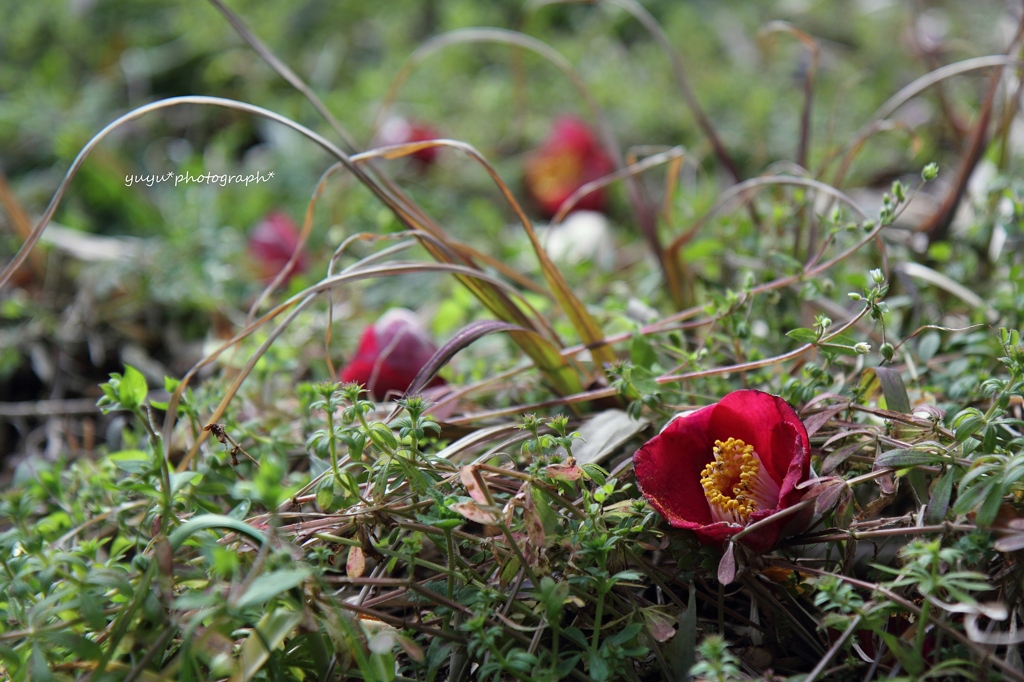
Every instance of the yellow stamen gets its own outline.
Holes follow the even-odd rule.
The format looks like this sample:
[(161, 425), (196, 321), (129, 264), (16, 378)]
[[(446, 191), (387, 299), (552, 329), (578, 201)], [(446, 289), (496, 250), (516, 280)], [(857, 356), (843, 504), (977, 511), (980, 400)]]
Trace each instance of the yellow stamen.
[(701, 473), (701, 483), (710, 506), (713, 520), (742, 524), (748, 522), (752, 513), (759, 510), (774, 508), (778, 501), (779, 487), (765, 471), (760, 458), (752, 446), (739, 439), (730, 438), (724, 442), (716, 439), (713, 450), (715, 459), (707, 465)]
[(574, 182), (582, 174), (581, 161), (578, 156), (570, 153), (558, 153), (535, 158), (529, 165), (527, 171), (527, 183), (535, 195), (542, 201), (550, 201), (566, 190), (566, 186)]

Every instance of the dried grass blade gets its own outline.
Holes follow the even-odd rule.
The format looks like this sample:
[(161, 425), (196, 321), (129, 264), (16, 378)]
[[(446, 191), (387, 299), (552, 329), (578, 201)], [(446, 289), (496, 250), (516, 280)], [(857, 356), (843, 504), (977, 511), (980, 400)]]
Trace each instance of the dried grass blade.
[(469, 325), (459, 331), (434, 354), (420, 370), (409, 387), (408, 394), (418, 393), (443, 366), (448, 363), (455, 354), (467, 347), (480, 338), (490, 334), (504, 331), (508, 332), (513, 331), (531, 333), (531, 331), (509, 323), (497, 321), (479, 321)]

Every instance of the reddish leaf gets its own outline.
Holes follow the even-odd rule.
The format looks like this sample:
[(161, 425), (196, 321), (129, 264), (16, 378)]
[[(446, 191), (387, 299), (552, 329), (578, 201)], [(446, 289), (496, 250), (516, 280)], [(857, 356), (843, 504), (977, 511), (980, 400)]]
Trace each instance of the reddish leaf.
[(646, 623), (651, 636), (659, 643), (665, 642), (672, 638), (676, 633), (675, 625), (676, 619), (655, 608), (646, 608), (641, 610), (642, 615)]
[(356, 578), (360, 577), (364, 574), (366, 562), (364, 552), (360, 546), (352, 546), (349, 549), (346, 565), (346, 575), (351, 578)]
[(828, 455), (822, 463), (821, 470), (823, 475), (830, 475), (847, 459), (863, 447), (863, 443), (854, 443), (838, 449)]
[(844, 405), (834, 406), (825, 409), (821, 412), (813, 415), (804, 420), (804, 424), (809, 437), (812, 436), (829, 421), (841, 412), (849, 408), (845, 403)]
[(546, 536), (543, 522), (537, 510), (531, 493), (524, 496), (524, 508), (523, 517), (526, 530), (531, 543), (538, 548), (545, 547)]
[(545, 473), (552, 478), (557, 480), (572, 481), (576, 481), (581, 477), (583, 472), (581, 468), (575, 464), (575, 461), (570, 459), (567, 463), (555, 464), (550, 465), (545, 468)]
[(460, 472), (460, 479), (470, 497), (479, 504), (488, 504), (488, 500), (477, 479), (473, 472), (478, 468), (474, 465), (463, 466)]
[(499, 516), (493, 512), (484, 509), (474, 502), (459, 502), (451, 505), (451, 509), (471, 521), (484, 525), (495, 525), (499, 524), (501, 520)]
[[(815, 513), (822, 514), (831, 509), (837, 504), (843, 491), (848, 488), (840, 479), (830, 483), (822, 484), (821, 489), (817, 491), (815, 503)], [(808, 494), (809, 496), (814, 492), (813, 488)]]
[(727, 546), (718, 567), (717, 575), (719, 582), (723, 585), (730, 585), (734, 580), (736, 575), (737, 569), (735, 554), (735, 547), (734, 543), (730, 541)]

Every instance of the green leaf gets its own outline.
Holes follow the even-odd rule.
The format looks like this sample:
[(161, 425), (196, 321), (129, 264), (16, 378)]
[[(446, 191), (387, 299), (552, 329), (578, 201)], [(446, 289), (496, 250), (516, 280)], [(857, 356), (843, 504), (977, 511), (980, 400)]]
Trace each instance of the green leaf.
[(72, 652), (78, 661), (97, 661), (102, 658), (103, 652), (99, 645), (92, 641), (80, 635), (62, 632), (52, 632), (46, 634), (45, 638), (56, 645), (67, 649)]
[(955, 437), (958, 442), (964, 442), (978, 431), (985, 423), (983, 416), (975, 415), (970, 415), (958, 423), (955, 429)]
[(321, 485), (316, 493), (316, 504), (320, 509), (322, 511), (327, 512), (331, 511), (331, 506), (334, 500), (334, 496), (333, 485)]
[(251, 500), (247, 498), (240, 501), (233, 509), (228, 512), (228, 516), (231, 518), (241, 520), (245, 518), (251, 506)]
[(392, 451), (398, 449), (398, 442), (392, 430), (387, 426), (379, 422), (370, 423), (370, 431), (374, 434)]
[(170, 473), (171, 492), (174, 494), (181, 490), (184, 486), (190, 483), (198, 484), (202, 479), (203, 474), (193, 471), (187, 471), (183, 472), (178, 472)]
[(253, 580), (246, 592), (237, 600), (236, 605), (240, 610), (265, 603), (274, 597), (301, 584), (312, 572), (306, 568), (297, 568), (295, 569), (283, 569), (262, 575)]
[(909, 414), (912, 410), (908, 394), (900, 372), (892, 367), (875, 367), (874, 371), (881, 385), (887, 408), (890, 410)]
[(674, 681), (687, 682), (692, 678), (689, 672), (696, 663), (697, 607), (695, 584), (691, 582), (689, 589), (688, 605), (686, 610), (679, 615), (677, 633), (664, 647), (664, 653)]
[(215, 528), (222, 528), (238, 532), (245, 535), (261, 545), (266, 542), (265, 536), (258, 530), (240, 520), (219, 514), (206, 514), (194, 517), (178, 528), (170, 535), (169, 541), (172, 551), (176, 551), (190, 536), (198, 531)]
[(931, 331), (922, 336), (918, 344), (918, 355), (920, 359), (926, 362), (934, 357), (940, 348), (941, 342), (941, 337), (937, 331)]
[(310, 475), (313, 479), (317, 478), (326, 471), (330, 469), (331, 465), (329, 461), (310, 453), (309, 458)]
[(499, 586), (503, 589), (509, 584), (519, 571), (521, 566), (518, 557), (511, 556), (502, 570), (499, 577)]
[(630, 361), (633, 365), (651, 369), (657, 361), (656, 355), (652, 345), (643, 334), (635, 333), (632, 339), (630, 353)]
[(376, 682), (392, 682), (395, 678), (395, 658), (393, 654), (383, 654), (371, 653), (370, 658), (370, 664), (372, 667), (367, 672), (373, 671), (365, 677), (372, 679)]
[(143, 451), (139, 450), (122, 450), (108, 455), (107, 459), (111, 461), (116, 467), (130, 474), (144, 474), (152, 469), (152, 464), (150, 455)]
[(83, 589), (79, 595), (79, 610), (86, 623), (94, 630), (101, 630), (106, 626), (107, 620), (103, 613), (103, 606), (98, 595), (87, 589)]
[(46, 660), (45, 654), (40, 646), (33, 644), (31, 657), (29, 665), (30, 679), (34, 682), (50, 682), (53, 678), (52, 672)]
[(610, 578), (610, 582), (629, 581), (638, 581), (642, 580), (642, 574), (635, 570), (625, 570), (617, 573)]
[(910, 448), (902, 448), (886, 451), (877, 456), (875, 462), (875, 468), (885, 468), (889, 467), (900, 468), (939, 463), (947, 461), (947, 457), (943, 454)]
[(589, 655), (590, 669), (589, 671), (591, 679), (597, 682), (603, 682), (609, 678), (611, 674), (611, 670), (599, 653)]
[(978, 510), (975, 520), (979, 527), (986, 528), (990, 526), (994, 521), (1003, 502), (1003, 490), (1001, 486), (995, 485), (992, 491), (988, 496)]
[(301, 620), (301, 613), (279, 608), (262, 618), (242, 646), (239, 656), (240, 667), (236, 673), (230, 678), (230, 682), (247, 682), (257, 675), (270, 656), (270, 652), (280, 646)]
[(897, 659), (911, 675), (916, 676), (920, 674), (924, 669), (924, 661), (920, 652), (909, 646), (904, 645), (901, 639), (891, 634), (880, 628), (873, 627), (872, 630), (882, 638), (890, 650), (893, 652)]
[(544, 527), (545, 534), (556, 534), (558, 531), (558, 517), (545, 498), (544, 493), (535, 487), (531, 486), (530, 492), (534, 507)]
[(935, 486), (925, 512), (925, 523), (932, 525), (942, 523), (945, 519), (948, 509), (953, 485), (954, 469), (950, 467)]
[(807, 328), (799, 328), (788, 331), (786, 335), (802, 344), (816, 343), (818, 339), (818, 334), (814, 330)]
[(582, 632), (578, 627), (573, 626), (565, 629), (564, 634), (571, 640), (579, 646), (584, 649), (589, 647), (589, 643), (586, 639)]
[(998, 481), (994, 479), (983, 481), (965, 490), (963, 484), (961, 484), (957, 500), (954, 504), (954, 513), (959, 515), (968, 513), (973, 510), (987, 499), (994, 497), (1001, 499), (998, 495)]
[(125, 372), (121, 379), (119, 384), (118, 399), (124, 409), (131, 411), (136, 411), (142, 406), (146, 398), (148, 392), (148, 388), (144, 376), (136, 369), (130, 365), (126, 365)]
[(604, 485), (607, 479), (608, 473), (607, 471), (597, 464), (593, 462), (582, 464), (582, 468), (585, 474), (599, 486)]
[(638, 623), (631, 623), (615, 634), (602, 640), (606, 644), (621, 646), (635, 638), (642, 628), (642, 624)]
[(558, 680), (569, 676), (576, 667), (581, 657), (580, 654), (576, 653), (571, 655), (564, 659), (558, 664), (557, 668)]

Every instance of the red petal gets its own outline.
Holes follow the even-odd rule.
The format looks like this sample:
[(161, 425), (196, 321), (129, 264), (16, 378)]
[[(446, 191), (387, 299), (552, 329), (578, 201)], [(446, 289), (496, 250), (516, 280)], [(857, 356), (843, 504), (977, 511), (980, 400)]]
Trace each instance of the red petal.
[(745, 527), (723, 522), (719, 522), (704, 526), (700, 526), (693, 528), (699, 540), (704, 544), (721, 546), (730, 538), (740, 532)]
[(675, 527), (697, 529), (712, 523), (711, 513), (700, 483), (701, 471), (713, 458), (713, 443), (708, 427), (715, 406), (713, 405), (673, 420), (664, 429), (636, 452), (633, 459), (638, 485), (649, 502)]
[[(286, 214), (276, 211), (268, 214), (254, 229), (249, 237), (248, 246), (249, 255), (256, 262), (262, 279), (273, 279), (285, 266), (298, 246), (299, 236), (298, 226)], [(299, 254), (287, 278), (307, 270), (306, 255), (304, 249)]]
[[(443, 137), (429, 124), (414, 122), (399, 117), (390, 119), (381, 127), (378, 136), (380, 145), (395, 145), (436, 139)], [(410, 157), (424, 166), (429, 166), (436, 160), (440, 147), (431, 147), (413, 153)]]
[[(436, 352), (436, 348), (414, 314), (406, 309), (391, 309), (374, 324), (363, 332), (357, 352), (339, 374), (343, 382), (355, 381), (364, 385), (375, 400), (383, 400), (389, 392), (405, 393), (418, 372)], [(427, 387), (443, 384), (443, 380), (436, 376)]]
[(358, 358), (354, 358), (340, 370), (339, 375), (340, 382), (347, 383), (356, 382), (366, 386), (369, 382), (371, 376), (373, 372), (373, 361), (365, 361)]
[(810, 452), (808, 436), (802, 423), (797, 419), (795, 425), (788, 421), (777, 426), (772, 435), (773, 447), (773, 452), (780, 452), (791, 451), (793, 455), (789, 462), (780, 487), (780, 497), (779, 508), (785, 508), (791, 506), (800, 500), (806, 491), (796, 489), (797, 485), (809, 477)]
[[(777, 543), (784, 525), (792, 520), (792, 516), (781, 517), (781, 518), (755, 530), (741, 538), (739, 542), (756, 552), (764, 552), (769, 550)], [(754, 523), (774, 514), (779, 510), (764, 510), (752, 513), (749, 523)]]
[(548, 149), (569, 149), (581, 156), (589, 154), (597, 145), (596, 137), (586, 123), (572, 116), (561, 116), (554, 123), (551, 131), (543, 146)]
[[(437, 139), (443, 136), (429, 126), (425, 125), (413, 125), (410, 132), (410, 142), (417, 142)], [(432, 165), (436, 160), (441, 147), (431, 147), (415, 152), (411, 157), (425, 166)]]

